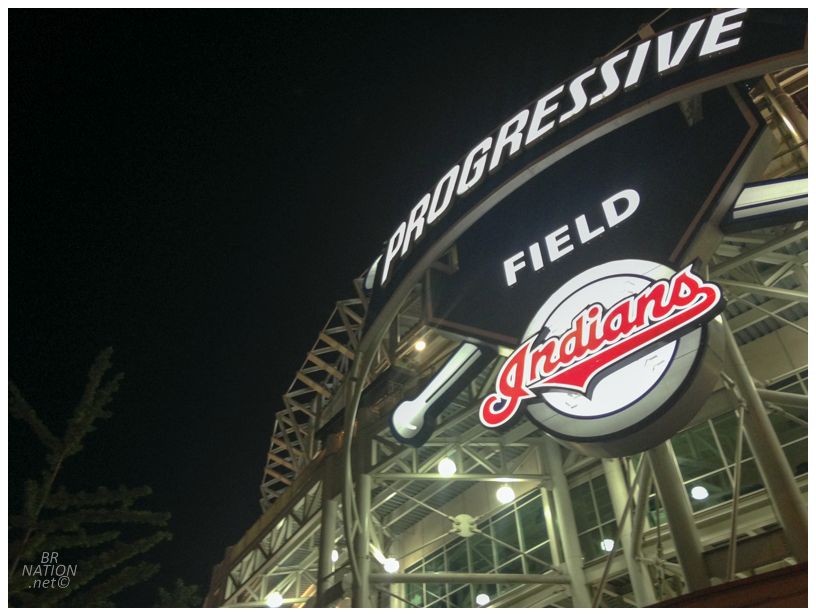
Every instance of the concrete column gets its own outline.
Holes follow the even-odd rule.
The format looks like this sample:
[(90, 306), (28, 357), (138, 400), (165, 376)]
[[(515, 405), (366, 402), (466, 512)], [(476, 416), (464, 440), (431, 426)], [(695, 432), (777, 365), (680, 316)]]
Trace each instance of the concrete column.
[(797, 562), (807, 562), (807, 515), (803, 499), (777, 436), (768, 417), (767, 411), (752, 379), (732, 332), (726, 327), (726, 346), (734, 368), (733, 376), (746, 405), (744, 416), (744, 426), (746, 439), (753, 453), (764, 484), (793, 556)]
[(563, 471), (561, 447), (558, 443), (547, 437), (543, 446), (548, 469), (553, 485), (553, 491), (560, 542), (563, 550), (566, 569), (570, 579), (574, 607), (591, 607), (592, 602), (587, 585), (583, 565), (583, 557), (581, 551), (567, 479)]
[(674, 542), (678, 558), (685, 577), (688, 590), (693, 591), (709, 587), (710, 581), (702, 554), (702, 545), (694, 521), (691, 506), (683, 484), (679, 467), (670, 442), (666, 441), (648, 452), (649, 460), (651, 464), (656, 485), (667, 515), (669, 528)]
[(317, 607), (325, 607), (325, 593), (331, 586), (334, 580), (332, 574), (334, 566), (331, 557), (332, 552), (335, 548), (338, 505), (338, 497), (326, 498), (325, 487), (321, 507), (321, 524), (318, 569), (317, 598)]
[(620, 541), (624, 554), (636, 602), (639, 607), (649, 606), (657, 602), (651, 578), (647, 566), (636, 558), (632, 538), (632, 525), (630, 521), (631, 515), (623, 516), (629, 496), (629, 491), (619, 459), (603, 459), (602, 462), (616, 519), (620, 524)]
[(355, 552), (359, 574), (359, 578), (354, 581), (352, 592), (352, 607), (370, 607), (370, 570), (371, 558), (369, 546), (370, 537), (371, 476), (368, 474), (360, 474), (357, 479), (357, 487), (356, 492), (359, 529), (355, 539)]

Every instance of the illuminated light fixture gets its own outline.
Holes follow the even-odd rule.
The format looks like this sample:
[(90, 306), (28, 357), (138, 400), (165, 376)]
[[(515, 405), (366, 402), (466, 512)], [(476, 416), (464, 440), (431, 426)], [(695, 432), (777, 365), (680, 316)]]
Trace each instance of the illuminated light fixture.
[(371, 544), (371, 549), (374, 559), (377, 560), (387, 573), (396, 573), (400, 567), (399, 561), (395, 558), (385, 556), (380, 549), (373, 544)]
[(614, 548), (615, 544), (613, 540), (606, 538), (600, 542), (601, 549), (606, 552), (611, 552)]
[(398, 405), (391, 418), (392, 431), (401, 441), (417, 445), (424, 443), (427, 438), (427, 422), (448, 406), (438, 404), (439, 398), (466, 375), (472, 367), (489, 356), (473, 344), (463, 343), (414, 399), (405, 400)]
[(690, 492), (693, 499), (698, 500), (703, 500), (708, 498), (709, 494), (708, 490), (703, 486), (698, 485), (693, 487)]
[(749, 185), (744, 188), (732, 209), (734, 219), (748, 218), (766, 214), (770, 214), (799, 207), (807, 207), (808, 189), (807, 178), (797, 177), (780, 181), (776, 180)]
[(339, 560), (339, 554), (338, 550), (334, 549), (331, 552), (331, 560), (334, 564), (335, 563)]
[(273, 608), (281, 607), (283, 603), (283, 597), (280, 593), (276, 591), (271, 591), (267, 596), (265, 602), (268, 607)]
[(498, 488), (496, 492), (496, 497), (499, 502), (503, 504), (509, 504), (514, 500), (516, 496), (514, 491), (509, 485), (505, 484)]
[(490, 596), (484, 593), (480, 593), (475, 597), (475, 601), (478, 606), (482, 607), (490, 603)]
[(427, 346), (426, 342), (425, 341), (420, 339), (414, 345), (414, 349), (419, 352), (420, 352), (424, 351)]
[(457, 471), (457, 467), (455, 463), (452, 459), (446, 457), (439, 461), (437, 468), (440, 475), (444, 477), (449, 477), (454, 475)]
[(507, 347), (502, 346), (498, 346), (498, 347), (497, 351), (499, 356), (506, 357), (510, 357), (514, 351), (516, 349), (514, 349)]

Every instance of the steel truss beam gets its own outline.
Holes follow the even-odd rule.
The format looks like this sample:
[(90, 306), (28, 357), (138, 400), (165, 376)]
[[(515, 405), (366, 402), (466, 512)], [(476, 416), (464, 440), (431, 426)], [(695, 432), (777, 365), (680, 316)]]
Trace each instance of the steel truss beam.
[[(276, 414), (261, 489), (263, 507), (306, 489), (306, 494), (264, 536), (254, 537), (232, 562), (227, 560), (217, 569), (223, 593), (217, 601), (208, 598), (208, 604), (257, 605), (273, 587), (298, 596), (285, 598), (287, 606), (313, 602), (319, 580), (313, 569), (332, 570), (335, 580), (354, 568), (350, 562), (329, 563), (326, 557), (330, 534), (326, 532), (321, 559), (318, 544), (320, 491), (314, 489), (320, 481), (305, 471), (326, 446), (315, 435), (347, 402), (337, 396), (357, 355), (367, 307), (365, 294), (358, 292), (359, 297), (338, 302), (283, 397), (283, 409)], [(371, 444), (371, 457), (362, 464), (373, 480), (370, 505), (364, 499), (357, 501), (358, 514), (370, 520), (368, 531), (384, 553), (400, 535), (440, 513), (450, 519), (443, 505), (435, 506), (429, 501), (450, 487), (471, 489), (483, 482), (528, 482), (534, 486), (553, 487), (550, 475), (516, 471), (544, 442), (530, 422), (522, 422), (503, 437), (470, 422), (483, 391), (469, 387), (420, 453), (395, 441), (384, 427), (387, 405), (361, 417), (357, 437)], [(710, 276), (741, 300), (750, 294), (763, 298), (748, 309), (733, 307), (726, 321), (742, 342), (767, 334), (768, 327), (777, 328), (806, 313), (807, 226), (796, 225), (725, 236), (709, 267)], [(542, 575), (456, 572), (387, 574), (365, 553), (373, 572), (366, 576), (374, 602), (379, 593), (400, 596), (392, 585), (407, 583), (508, 584), (516, 586), (494, 604), (554, 604), (575, 599), (569, 588), (571, 580), (557, 569)], [(424, 288), (419, 284), (396, 317), (390, 333), (378, 347), (366, 383), (374, 382), (388, 367), (398, 366), (418, 375), (433, 368), (455, 346), (439, 331), (428, 328), (422, 319)], [(790, 554), (780, 531), (766, 531), (774, 519), (766, 493), (754, 493), (738, 498), (737, 534), (736, 572), (777, 561)], [(650, 493), (655, 492), (650, 477), (644, 476), (632, 498), (631, 534), (626, 546), (639, 565), (678, 578), (686, 577), (675, 561), (684, 543), (651, 526), (647, 515)], [(691, 523), (700, 537), (703, 565), (713, 577), (727, 572), (731, 557), (725, 548), (711, 547), (729, 542), (731, 503), (691, 515)], [(634, 596), (599, 584), (627, 575), (627, 561), (619, 551), (606, 562), (584, 564), (582, 568), (590, 590), (631, 603)], [(569, 488), (603, 473), (599, 462), (571, 454), (562, 461)], [(806, 396), (761, 388), (754, 389), (761, 402), (805, 409)], [(444, 533), (421, 545), (400, 546), (405, 556), (419, 557), (442, 545), (454, 532)], [(455, 458), (459, 472), (444, 479), (434, 471), (439, 460), (447, 456)], [(421, 357), (410, 351), (419, 335), (429, 342), (429, 350)], [(560, 522), (544, 506), (552, 539)], [(802, 84), (802, 74), (779, 78), (779, 84)], [(806, 487), (806, 479), (799, 478), (789, 493)], [(555, 566), (564, 567), (556, 546)], [(499, 539), (482, 534), (495, 546)], [(487, 376), (486, 387), (492, 386), (492, 376)], [(647, 586), (654, 578), (639, 580)], [(290, 559), (303, 552), (297, 563)], [(391, 397), (400, 396), (397, 386)], [(782, 464), (778, 457), (770, 466)], [(744, 381), (740, 389), (751, 389)]]

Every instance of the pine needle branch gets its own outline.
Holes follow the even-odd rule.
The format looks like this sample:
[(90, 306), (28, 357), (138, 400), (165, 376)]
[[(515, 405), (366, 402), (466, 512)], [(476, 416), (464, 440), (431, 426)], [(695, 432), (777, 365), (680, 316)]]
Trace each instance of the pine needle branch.
[(9, 382), (9, 404), (8, 409), (11, 416), (26, 423), (44, 446), (51, 452), (58, 450), (61, 445), (60, 440), (56, 438), (40, 418), (37, 413), (27, 402), (17, 387), (13, 382)]
[(129, 587), (147, 580), (155, 575), (160, 569), (160, 565), (153, 563), (140, 563), (135, 565), (125, 567), (112, 575), (102, 582), (95, 585), (91, 588), (72, 597), (68, 604), (69, 607), (114, 607), (109, 598)]
[(124, 509), (129, 509), (138, 499), (151, 494), (152, 490), (147, 486), (132, 488), (121, 486), (115, 489), (100, 487), (92, 492), (83, 491), (71, 493), (63, 486), (56, 491), (52, 493), (45, 506), (49, 509), (54, 509), (63, 511), (73, 508), (95, 507), (120, 502)]

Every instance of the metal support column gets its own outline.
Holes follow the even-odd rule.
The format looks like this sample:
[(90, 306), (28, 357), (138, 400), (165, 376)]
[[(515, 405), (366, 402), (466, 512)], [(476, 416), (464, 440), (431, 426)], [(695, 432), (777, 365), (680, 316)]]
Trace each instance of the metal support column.
[(559, 444), (548, 437), (543, 446), (548, 469), (553, 485), (553, 492), (555, 503), (557, 522), (566, 568), (570, 579), (573, 603), (573, 607), (591, 607), (592, 603), (583, 567), (583, 557), (581, 552), (567, 479), (563, 469), (561, 448)]
[(694, 521), (691, 506), (686, 493), (677, 461), (670, 442), (666, 441), (648, 452), (649, 460), (651, 464), (656, 485), (667, 515), (669, 528), (674, 542), (677, 554), (689, 592), (709, 587), (710, 581), (702, 554), (702, 545)]
[(781, 525), (791, 552), (797, 562), (805, 562), (807, 558), (807, 515), (803, 499), (777, 436), (768, 418), (768, 414), (733, 335), (729, 328), (725, 328), (727, 349), (734, 367), (734, 378), (746, 404), (744, 419), (745, 434), (776, 515)]
[[(641, 546), (643, 531), (647, 523), (647, 513), (649, 496), (651, 491), (652, 479), (652, 474), (651, 467), (647, 466), (641, 475), (635, 488), (636, 489), (632, 521), (631, 542), (634, 557), (638, 559), (642, 557), (642, 546)], [(634, 477), (634, 470), (630, 464), (630, 472)], [(648, 457), (642, 462), (648, 464)]]
[(543, 487), (540, 490), (542, 502), (544, 517), (547, 531), (547, 535), (550, 541), (551, 563), (557, 568), (561, 563), (561, 557), (559, 551), (559, 542), (555, 527), (550, 498), (550, 491)]
[(357, 496), (358, 532), (355, 538), (355, 552), (359, 574), (359, 579), (356, 580), (352, 590), (352, 607), (370, 607), (370, 568), (371, 558), (369, 546), (371, 503), (371, 476), (367, 474), (360, 474), (357, 479), (356, 496)]
[(656, 603), (657, 601), (652, 582), (647, 566), (642, 562), (636, 559), (632, 538), (631, 514), (623, 517), (629, 493), (629, 488), (625, 480), (620, 461), (616, 459), (603, 459), (602, 462), (612, 504), (616, 519), (620, 521), (620, 542), (623, 550), (636, 603), (638, 607), (644, 607)]
[(332, 571), (333, 572), (332, 552), (335, 548), (338, 505), (338, 497), (330, 498), (325, 497), (325, 486), (321, 507), (321, 523), (318, 568), (317, 593), (317, 607), (326, 607), (325, 594), (333, 581)]
[(808, 120), (795, 103), (792, 98), (776, 81), (772, 75), (765, 75), (764, 79), (766, 92), (771, 105), (780, 117), (796, 143), (801, 146), (802, 154), (806, 162), (807, 160)]

